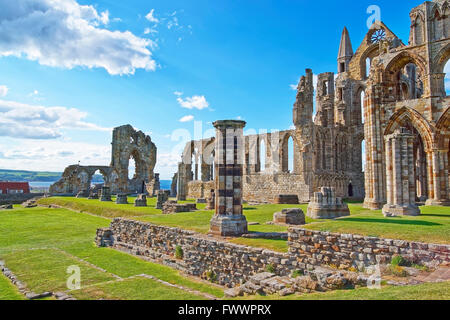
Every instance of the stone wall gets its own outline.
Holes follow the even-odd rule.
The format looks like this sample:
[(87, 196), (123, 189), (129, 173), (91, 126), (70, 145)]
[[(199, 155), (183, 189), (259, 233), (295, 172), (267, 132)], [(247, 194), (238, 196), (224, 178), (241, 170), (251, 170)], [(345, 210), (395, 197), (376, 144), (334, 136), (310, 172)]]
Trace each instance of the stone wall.
[(187, 198), (190, 199), (197, 199), (202, 198), (206, 199), (211, 197), (211, 190), (215, 189), (214, 182), (214, 181), (203, 182), (201, 181), (192, 181), (188, 183), (187, 188)]
[(450, 245), (441, 245), (380, 238), (349, 234), (344, 234), (314, 231), (298, 228), (289, 228), (289, 254), (296, 257), (300, 263), (300, 266), (309, 265), (318, 265), (322, 266), (331, 265), (344, 269), (348, 269), (352, 267), (362, 270), (367, 267), (377, 264), (385, 264), (389, 263), (394, 255), (399, 255), (415, 263), (432, 267), (439, 264), (446, 263), (450, 263)]
[[(233, 244), (225, 241), (218, 240), (193, 232), (179, 229), (153, 225), (153, 224), (118, 218), (113, 220), (110, 229), (98, 229), (97, 234), (96, 245), (108, 245), (111, 241), (114, 248), (133, 254), (142, 256), (161, 261), (165, 264), (183, 271), (188, 274), (206, 279), (212, 275), (216, 276), (216, 282), (229, 287), (233, 287), (248, 279), (252, 275), (263, 272), (269, 264), (273, 265), (277, 274), (282, 275), (289, 275), (296, 267), (296, 262), (289, 258), (288, 254), (279, 253), (267, 250)], [(177, 245), (183, 249), (183, 259), (176, 259), (174, 255)]]
[(297, 195), (300, 202), (307, 202), (310, 200), (311, 192), (310, 187), (304, 183), (304, 179), (302, 175), (288, 174), (255, 174), (253, 175), (248, 175), (244, 176), (244, 200), (251, 202), (259, 202), (276, 203), (277, 199), (279, 195)]
[(27, 194), (9, 194), (3, 195), (5, 194), (0, 194), (0, 205), (13, 204), (20, 204), (24, 202), (33, 198), (38, 197), (44, 196), (44, 194), (40, 193), (31, 193)]
[[(271, 265), (277, 275), (284, 276), (291, 274), (295, 270), (305, 271), (312, 270), (318, 267), (338, 267), (349, 270), (356, 268), (362, 270), (377, 263), (389, 263), (393, 255), (399, 254), (419, 264), (434, 266), (438, 264), (450, 262), (450, 246), (384, 239), (354, 235), (338, 234), (294, 228), (289, 229), (289, 253), (280, 253), (263, 249), (239, 245), (212, 238), (190, 231), (119, 218), (115, 218), (111, 224), (110, 228), (99, 229), (97, 233), (96, 242), (98, 246), (111, 246), (122, 251), (156, 260), (191, 275), (209, 279), (214, 275), (216, 282), (224, 286), (233, 287), (248, 280), (250, 276), (266, 271), (267, 267)], [(183, 256), (180, 260), (175, 258), (175, 251), (178, 246), (182, 247)]]

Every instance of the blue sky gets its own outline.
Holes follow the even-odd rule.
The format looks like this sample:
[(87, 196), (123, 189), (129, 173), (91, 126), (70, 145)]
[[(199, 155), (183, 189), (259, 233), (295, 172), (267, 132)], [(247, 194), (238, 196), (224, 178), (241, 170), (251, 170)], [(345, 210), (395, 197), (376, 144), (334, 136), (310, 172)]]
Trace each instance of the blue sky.
[[(182, 1), (167, 0), (163, 1), (60, 0), (60, 6), (52, 7), (47, 0), (20, 0), (15, 2), (0, 0), (0, 7), (5, 8), (0, 14), (0, 102), (0, 127), (0, 168), (61, 171), (68, 165), (79, 161), (83, 164), (109, 164), (111, 128), (128, 123), (150, 135), (158, 148), (157, 172), (161, 172), (162, 178), (170, 178), (175, 171), (181, 142), (174, 139), (186, 129), (193, 139), (194, 121), (202, 121), (202, 132), (211, 129), (212, 120), (241, 118), (247, 121), (247, 126), (255, 131), (290, 128), (295, 92), (292, 87), (308, 67), (317, 73), (337, 70), (336, 60), (342, 27), (348, 27), (355, 51), (367, 32), (368, 7), (375, 4), (381, 7), (381, 19), (407, 44), (409, 33), (409, 11), (423, 1), (309, 1), (305, 0), (211, 1), (200, 0)], [(11, 112), (6, 120), (1, 118), (1, 110)]]

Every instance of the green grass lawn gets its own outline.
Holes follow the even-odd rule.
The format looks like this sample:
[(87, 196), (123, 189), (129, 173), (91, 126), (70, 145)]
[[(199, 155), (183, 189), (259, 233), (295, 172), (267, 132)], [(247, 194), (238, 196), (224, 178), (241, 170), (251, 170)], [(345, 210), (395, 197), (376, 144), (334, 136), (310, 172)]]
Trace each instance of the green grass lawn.
[(423, 215), (416, 217), (401, 217), (385, 218), (380, 211), (372, 211), (366, 210), (357, 205), (351, 205), (352, 216), (341, 219), (326, 221), (305, 226), (306, 228), (316, 230), (344, 233), (350, 233), (387, 238), (426, 242), (444, 244), (450, 244), (450, 207), (432, 207), (424, 206), (420, 208)]
[[(173, 284), (181, 285), (187, 288), (219, 297), (223, 297), (223, 289), (211, 284), (191, 279), (181, 275), (178, 271), (165, 266), (144, 261), (136, 257), (107, 248), (97, 248), (93, 243), (97, 228), (109, 226), (109, 219), (62, 209), (35, 208), (31, 209), (24, 209), (16, 206), (15, 210), (0, 211), (0, 260), (4, 260), (7, 266), (32, 290), (38, 292), (67, 290), (66, 283), (68, 277), (67, 268), (72, 265), (78, 265), (81, 269), (81, 277), (82, 287), (101, 286), (109, 281), (116, 281), (112, 274), (124, 278), (141, 274), (151, 275)], [(157, 283), (161, 293), (166, 292), (166, 288), (174, 291), (174, 296), (183, 297), (179, 293), (179, 289), (167, 287), (162, 289), (163, 284)], [(106, 271), (101, 271), (89, 264), (90, 262)], [(87, 290), (83, 296), (87, 295), (93, 290)], [(135, 292), (136, 297), (144, 293)], [(0, 281), (0, 291), (4, 286)], [(191, 294), (191, 298), (198, 297)], [(116, 286), (111, 283), (112, 289)], [(155, 294), (153, 298), (159, 298)], [(98, 297), (92, 296), (92, 300)]]
[[(439, 243), (450, 243), (450, 207), (421, 207), (422, 215), (418, 217), (406, 217), (386, 218), (382, 215), (381, 210), (373, 211), (363, 208), (362, 204), (350, 203), (351, 216), (334, 220), (313, 220), (307, 217), (305, 228), (315, 230), (345, 233), (350, 233), (388, 238)], [(214, 211), (203, 211), (206, 205), (202, 204), (198, 205), (199, 211), (194, 212), (163, 215), (161, 211), (154, 208), (156, 198), (148, 198), (149, 208), (136, 208), (131, 205), (117, 205), (113, 203), (106, 203), (96, 200), (56, 197), (41, 200), (42, 203), (50, 204), (52, 203), (76, 210), (90, 213), (105, 217), (123, 216), (141, 221), (172, 227), (177, 227), (205, 234), (209, 231), (209, 223)], [(283, 226), (265, 224), (272, 220), (274, 213), (285, 208), (301, 208), (306, 214), (308, 205), (280, 205), (271, 204), (267, 205), (253, 206), (245, 205), (244, 212), (248, 222), (255, 222), (260, 224), (248, 226), (249, 232), (286, 232), (287, 228)], [(239, 244), (260, 247), (282, 252), (287, 252), (287, 241), (278, 240), (252, 239), (237, 238), (230, 241)], [(131, 198), (130, 203), (135, 200)]]
[[(165, 266), (144, 261), (136, 257), (108, 248), (97, 248), (93, 242), (97, 228), (109, 226), (112, 214), (108, 213), (109, 207), (118, 206), (113, 203), (102, 203), (97, 200), (66, 198), (49, 198), (44, 201), (55, 200), (77, 210), (74, 206), (81, 204), (86, 212), (92, 212), (91, 208), (99, 208), (96, 216), (64, 209), (51, 209), (42, 207), (27, 209), (16, 206), (14, 210), (0, 211), (0, 259), (32, 290), (37, 292), (66, 290), (67, 266), (78, 265), (81, 269), (82, 289), (70, 292), (76, 297), (82, 299), (204, 299), (204, 296), (167, 286), (151, 279), (135, 277), (141, 274), (148, 274), (167, 282), (220, 298), (223, 297), (223, 289), (214, 285), (184, 276), (177, 271)], [(423, 216), (418, 217), (385, 219), (379, 211), (364, 210), (360, 204), (350, 204), (352, 215), (346, 218), (332, 221), (316, 221), (307, 218), (307, 228), (343, 232), (352, 232), (363, 234), (432, 242), (449, 242), (449, 232), (450, 208), (422, 207)], [(449, 299), (449, 283), (431, 284), (412, 287), (386, 287), (381, 290), (360, 289), (319, 294), (284, 297), (245, 297), (258, 299)], [(168, 215), (162, 215), (160, 211), (153, 208), (135, 208), (131, 205), (124, 205), (119, 209), (127, 212), (124, 216), (163, 225), (174, 226), (206, 233), (213, 211), (201, 211)], [(249, 226), (250, 232), (286, 232), (286, 227), (264, 224), (271, 220), (274, 212), (286, 208), (299, 206), (273, 205), (245, 206), (245, 214), (249, 222), (256, 222), (261, 224)], [(238, 238), (231, 241), (241, 244), (256, 246), (282, 251), (287, 250), (287, 242), (280, 240), (267, 240)], [(23, 298), (5, 278), (0, 276), (0, 299), (19, 299)], [(135, 213), (142, 210), (153, 210), (140, 215)], [(301, 207), (306, 213), (306, 205)]]
[(25, 298), (7, 278), (0, 272), (0, 300), (24, 300)]
[(101, 284), (97, 286), (90, 287), (80, 290), (72, 291), (72, 296), (80, 300), (106, 299), (109, 300), (206, 300), (206, 298), (202, 296), (193, 294), (176, 288), (172, 288), (150, 279), (137, 277), (139, 278), (129, 279), (108, 283)]
[(254, 300), (450, 300), (450, 282), (445, 282), (441, 283), (430, 283), (412, 286), (399, 287), (387, 286), (379, 290), (375, 289), (362, 288), (351, 290), (342, 290), (323, 293), (319, 293), (296, 295), (281, 297), (277, 295), (261, 296), (252, 296), (242, 297), (239, 299)]

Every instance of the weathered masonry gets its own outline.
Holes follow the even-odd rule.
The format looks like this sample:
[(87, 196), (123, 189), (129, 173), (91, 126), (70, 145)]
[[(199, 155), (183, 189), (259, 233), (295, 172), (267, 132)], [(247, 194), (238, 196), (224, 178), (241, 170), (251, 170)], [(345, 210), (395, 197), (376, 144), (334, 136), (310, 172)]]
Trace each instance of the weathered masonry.
[[(145, 193), (147, 186), (156, 185), (151, 183), (155, 179), (154, 168), (156, 164), (157, 149), (150, 137), (146, 135), (141, 131), (135, 131), (131, 125), (126, 125), (114, 129), (112, 140), (112, 158), (110, 166), (87, 166), (73, 165), (66, 168), (60, 181), (57, 182), (51, 186), (50, 193), (55, 194), (71, 194), (75, 195), (81, 192), (85, 192), (90, 190), (93, 175), (98, 171), (103, 177), (105, 186), (110, 188), (111, 193), (115, 194), (122, 193)], [(133, 178), (129, 180), (129, 162), (132, 157), (136, 165), (135, 174)], [(153, 194), (154, 190), (148, 190), (149, 194)]]
[[(450, 205), (449, 169), (450, 157), (450, 101), (445, 88), (445, 68), (450, 56), (450, 8), (448, 0), (427, 1), (410, 12), (411, 25), (409, 43), (405, 44), (382, 22), (374, 23), (357, 50), (353, 50), (348, 30), (344, 27), (338, 54), (338, 73), (325, 73), (317, 75), (317, 88), (313, 84), (313, 72), (308, 69), (300, 81), (296, 100), (293, 110), (293, 130), (245, 136), (243, 184), (243, 200), (254, 202), (275, 202), (280, 195), (297, 195), (301, 202), (309, 202), (320, 187), (333, 187), (337, 197), (363, 199), (367, 208), (380, 209), (387, 204), (385, 214), (416, 214), (415, 203), (425, 203), (429, 205)], [(179, 165), (176, 184), (180, 198), (208, 198), (213, 185), (215, 144), (212, 138), (188, 143), (182, 156), (183, 160)], [(392, 135), (399, 131), (412, 136), (409, 148), (392, 148)], [(394, 174), (395, 170), (393, 166), (409, 159), (408, 174), (412, 177), (410, 181)], [(316, 112), (313, 118), (313, 102), (316, 98)], [(294, 156), (293, 165), (289, 163), (290, 154)], [(293, 145), (293, 149), (289, 150), (289, 140)], [(361, 155), (365, 143), (365, 156)], [(365, 168), (361, 165), (364, 156)], [(407, 206), (411, 210), (400, 210)]]
[[(394, 255), (401, 255), (405, 258), (419, 264), (434, 267), (440, 264), (450, 262), (450, 246), (379, 238), (356, 235), (314, 231), (293, 227), (289, 229), (289, 253), (283, 253), (230, 243), (226, 241), (212, 238), (190, 231), (131, 220), (117, 218), (112, 221), (110, 228), (97, 229), (96, 244), (100, 246), (109, 246), (133, 254), (156, 260), (195, 276), (206, 278), (206, 274), (214, 274), (218, 283), (226, 286), (233, 287), (248, 280), (250, 276), (266, 271), (267, 265), (272, 265), (276, 274), (284, 276), (289, 275), (296, 270), (313, 270), (318, 267), (326, 267), (333, 265), (345, 270), (355, 268), (360, 270), (378, 264), (389, 264)], [(177, 247), (181, 248), (183, 255), (182, 259), (174, 257)]]

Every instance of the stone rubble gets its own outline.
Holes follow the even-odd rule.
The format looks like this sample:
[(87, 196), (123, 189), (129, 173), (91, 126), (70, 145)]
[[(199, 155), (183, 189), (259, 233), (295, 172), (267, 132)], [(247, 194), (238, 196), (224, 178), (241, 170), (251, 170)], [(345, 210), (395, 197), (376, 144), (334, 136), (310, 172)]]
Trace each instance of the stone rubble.
[(307, 222), (305, 222), (305, 217), (304, 213), (302, 209), (294, 208), (290, 208), (292, 209), (284, 209), (280, 212), (275, 213), (273, 218), (273, 222), (277, 224), (298, 225), (303, 225)]

